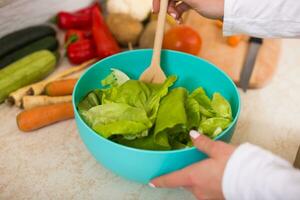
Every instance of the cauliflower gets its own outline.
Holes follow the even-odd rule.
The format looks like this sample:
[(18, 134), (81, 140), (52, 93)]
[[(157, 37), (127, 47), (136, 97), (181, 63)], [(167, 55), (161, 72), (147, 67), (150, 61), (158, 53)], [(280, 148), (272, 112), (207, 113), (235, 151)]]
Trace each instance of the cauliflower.
[(150, 11), (151, 11), (152, 5), (152, 0), (108, 0), (107, 3), (107, 9), (108, 13), (122, 13), (130, 15), (131, 17), (141, 21), (145, 20), (148, 16)]

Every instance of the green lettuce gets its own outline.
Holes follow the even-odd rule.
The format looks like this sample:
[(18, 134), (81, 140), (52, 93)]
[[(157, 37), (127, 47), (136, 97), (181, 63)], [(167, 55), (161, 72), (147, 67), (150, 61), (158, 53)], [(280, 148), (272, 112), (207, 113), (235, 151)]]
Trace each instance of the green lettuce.
[(130, 80), (121, 85), (117, 87), (113, 87), (103, 92), (102, 100), (103, 104), (112, 102), (119, 103), (125, 103), (131, 106), (137, 107), (142, 109), (146, 111), (148, 117), (154, 122), (156, 117), (157, 112), (161, 98), (165, 96), (168, 92), (168, 88), (173, 85), (176, 80), (176, 76), (171, 76), (162, 84), (156, 84), (144, 83), (140, 81), (136, 80)]
[(195, 90), (194, 90), (190, 96), (191, 97), (195, 99), (198, 102), (199, 106), (200, 113), (205, 116), (209, 117), (213, 117), (215, 116), (215, 112), (212, 107), (212, 103), (210, 99), (207, 95), (205, 91), (202, 87), (200, 87)]
[(119, 70), (111, 68), (113, 69), (111, 69), (112, 71), (106, 78), (101, 81), (102, 86), (117, 86), (121, 85), (130, 79), (126, 74)]
[(82, 114), (86, 120), (90, 127), (102, 136), (108, 138), (113, 135), (126, 135), (130, 136), (134, 135), (137, 137), (141, 136), (145, 136), (148, 134), (148, 130), (152, 125), (151, 121), (147, 116), (145, 111), (142, 109), (130, 106), (130, 105), (122, 103), (109, 103), (107, 104), (99, 105), (92, 108)]
[(96, 89), (88, 93), (78, 105), (77, 107), (80, 114), (86, 123), (96, 132), (100, 135), (117, 143), (136, 148), (152, 150), (166, 150), (187, 148), (193, 145), (188, 132), (193, 129), (198, 130), (212, 138), (216, 137), (231, 124), (232, 118), (232, 113), (230, 105), (227, 100), (218, 93), (214, 93), (211, 100), (202, 87), (196, 89), (190, 94), (185, 88), (179, 87), (172, 90), (169, 90), (176, 80), (176, 76), (169, 76), (163, 84), (156, 84), (146, 83), (136, 80), (129, 80), (128, 76), (119, 70), (114, 70), (106, 78), (102, 80), (102, 85), (107, 87), (100, 89)]
[(218, 117), (226, 118), (231, 120), (232, 118), (232, 114), (231, 107), (229, 103), (222, 95), (218, 93), (214, 93), (212, 100), (212, 101), (211, 105), (216, 114), (217, 118)]
[(201, 120), (200, 106), (198, 102), (193, 98), (192, 97), (188, 97), (186, 101), (185, 108), (186, 106), (187, 123), (187, 127), (189, 130), (197, 128), (199, 126), (200, 118)]
[(112, 138), (112, 140), (120, 144), (131, 147), (140, 149), (153, 150), (171, 150), (171, 147), (169, 146), (162, 146), (156, 143), (154, 139), (154, 135), (152, 134), (148, 134), (150, 135), (141, 138), (137, 138), (133, 140), (129, 140), (123, 137), (120, 137)]
[(214, 118), (210, 118), (205, 120), (201, 122), (198, 130), (202, 133), (203, 133), (213, 138), (220, 134), (220, 133), (230, 125), (231, 121), (231, 120), (225, 118), (215, 117)]
[(154, 130), (154, 134), (155, 142), (161, 146), (170, 147), (169, 140), (168, 138), (169, 134), (175, 134), (179, 133), (186, 132), (187, 128), (187, 115), (185, 107), (185, 104), (187, 96), (187, 90), (183, 88), (176, 88), (169, 92), (169, 93), (161, 102), (158, 112)]
[(78, 108), (79, 112), (81, 112), (89, 110), (91, 108), (101, 104), (102, 95), (102, 91), (100, 89), (96, 89), (91, 92), (78, 104)]

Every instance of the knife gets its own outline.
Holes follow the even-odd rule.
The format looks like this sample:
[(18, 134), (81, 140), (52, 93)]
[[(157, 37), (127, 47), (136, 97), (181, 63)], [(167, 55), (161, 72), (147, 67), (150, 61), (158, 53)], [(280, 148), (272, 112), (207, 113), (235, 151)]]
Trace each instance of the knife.
[(248, 88), (250, 79), (254, 68), (257, 55), (261, 45), (262, 45), (263, 41), (261, 38), (251, 37), (250, 36), (249, 43), (248, 51), (247, 55), (242, 71), (240, 75), (240, 79), (239, 84), (245, 93), (246, 92)]
[(300, 169), (300, 145), (298, 149), (298, 150), (294, 163), (294, 167)]

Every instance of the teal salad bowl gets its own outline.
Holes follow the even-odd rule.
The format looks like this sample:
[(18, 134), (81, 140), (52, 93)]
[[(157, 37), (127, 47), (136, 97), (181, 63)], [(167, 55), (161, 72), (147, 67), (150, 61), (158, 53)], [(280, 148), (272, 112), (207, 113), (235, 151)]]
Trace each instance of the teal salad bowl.
[[(73, 104), (75, 112), (75, 118), (81, 139), (89, 151), (99, 163), (116, 174), (126, 179), (145, 184), (155, 177), (178, 170), (198, 161), (204, 160), (207, 156), (194, 147), (177, 150), (163, 151), (154, 151), (137, 149), (121, 145), (104, 138), (91, 129), (84, 121), (78, 112), (76, 107), (85, 95), (90, 91), (97, 88), (101, 88), (100, 82), (111, 72), (111, 68), (119, 69), (125, 73), (132, 79), (138, 79), (142, 72), (149, 66), (152, 54), (152, 50), (133, 50), (111, 56), (96, 63), (87, 70), (80, 78), (75, 87), (73, 95)], [(198, 57), (175, 51), (163, 50), (161, 64), (163, 69), (167, 75), (176, 75), (178, 78), (173, 87), (181, 86), (191, 91), (202, 85), (210, 97), (215, 92), (221, 93), (231, 104), (233, 120), (229, 127), (216, 137), (216, 140), (220, 140), (229, 142), (234, 132), (240, 111), (240, 99), (238, 91), (232, 80), (222, 71), (210, 63)]]

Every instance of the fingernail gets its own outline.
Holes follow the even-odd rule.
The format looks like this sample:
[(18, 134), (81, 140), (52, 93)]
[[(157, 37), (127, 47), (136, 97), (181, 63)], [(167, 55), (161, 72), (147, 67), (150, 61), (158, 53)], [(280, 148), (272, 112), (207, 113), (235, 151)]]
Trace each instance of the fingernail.
[(151, 9), (151, 13), (154, 13), (154, 11), (152, 7)]
[(197, 139), (200, 135), (200, 133), (194, 130), (191, 130), (189, 134), (190, 134), (190, 135), (193, 139)]
[(157, 188), (156, 187), (153, 183), (150, 182), (148, 185), (153, 188)]
[(170, 13), (170, 14), (175, 20), (177, 17), (178, 16), (174, 13)]

